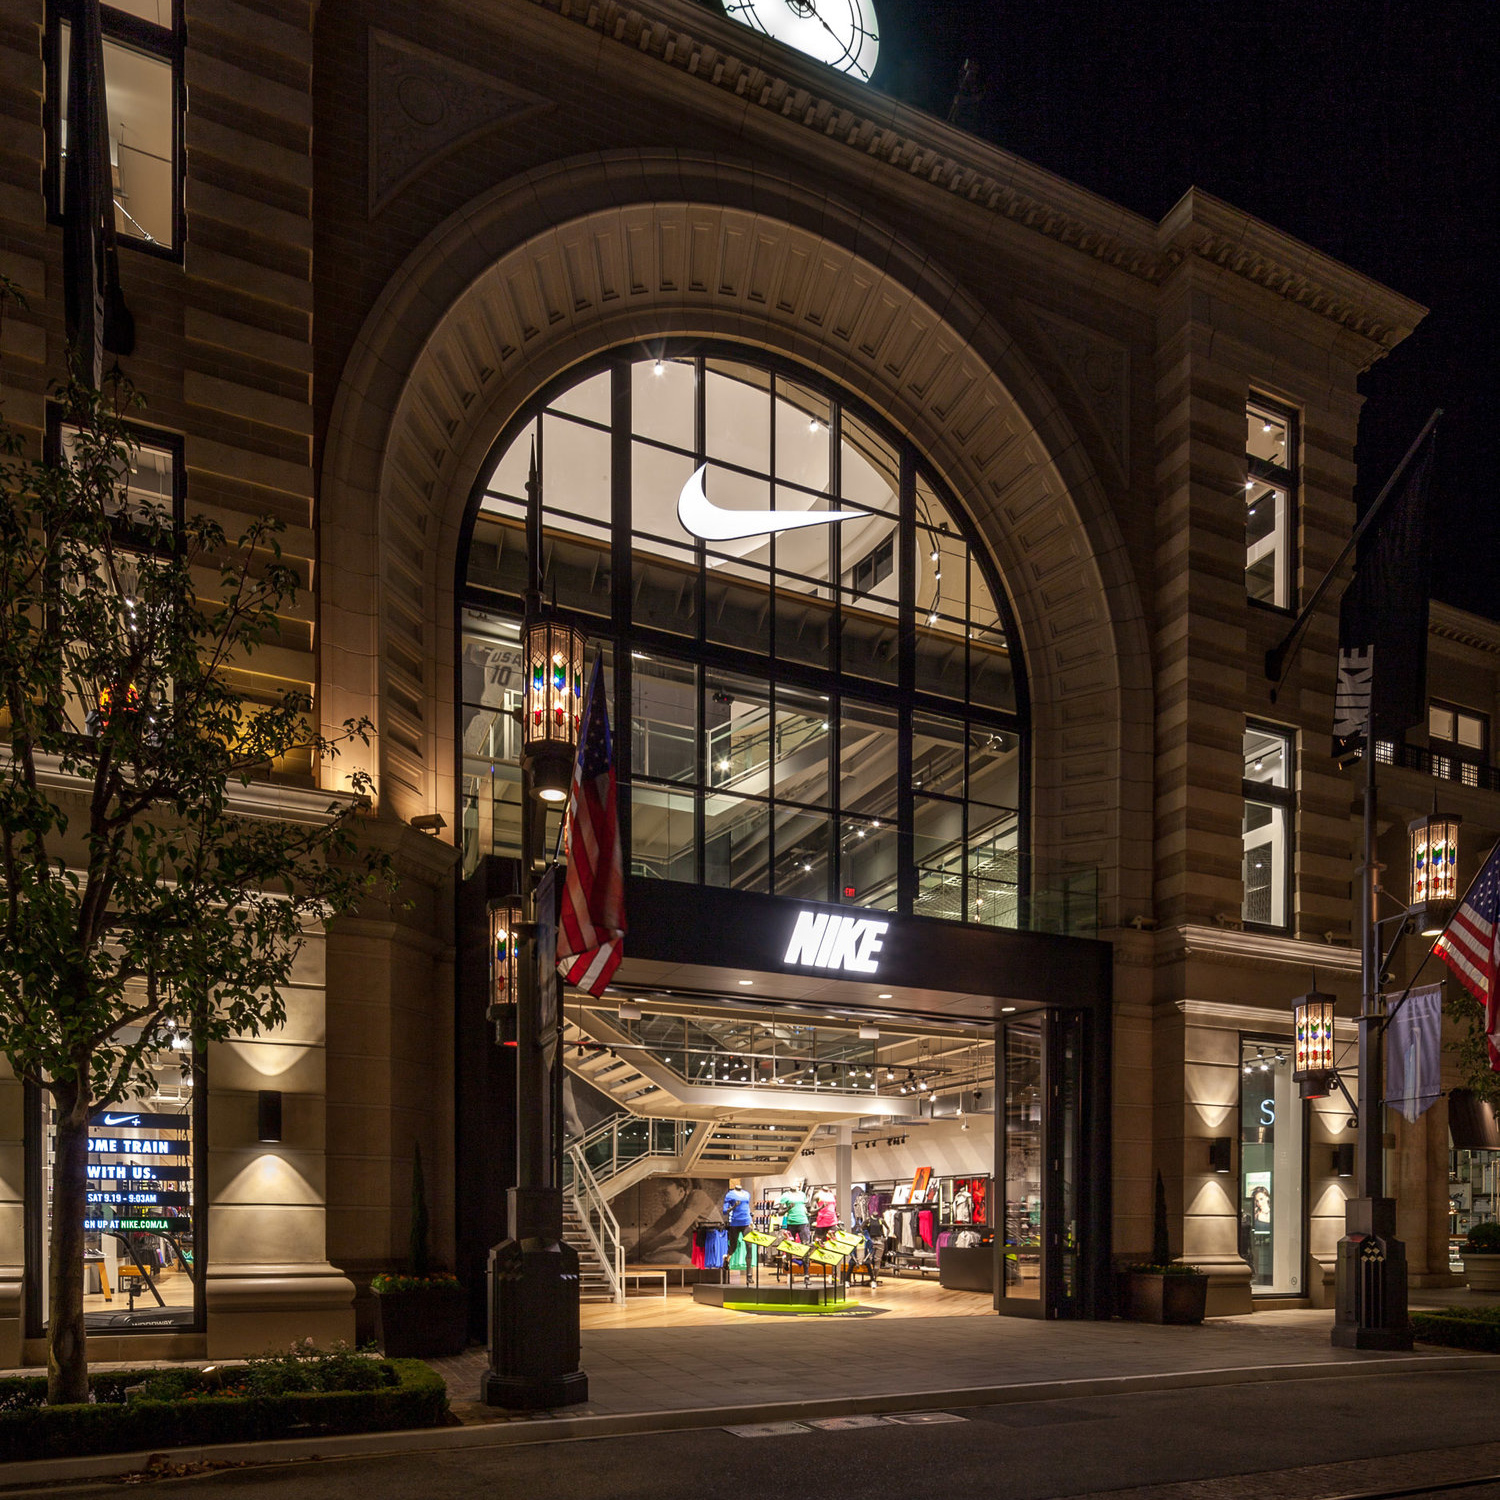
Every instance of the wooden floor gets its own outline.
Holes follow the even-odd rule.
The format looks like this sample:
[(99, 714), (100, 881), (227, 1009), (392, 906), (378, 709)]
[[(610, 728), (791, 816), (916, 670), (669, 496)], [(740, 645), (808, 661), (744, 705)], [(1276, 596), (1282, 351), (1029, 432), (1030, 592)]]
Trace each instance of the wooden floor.
[[(581, 1325), (584, 1330), (663, 1328), (720, 1325), (752, 1316), (694, 1302), (691, 1288), (669, 1288), (666, 1299), (650, 1287), (640, 1294), (632, 1290), (625, 1306), (585, 1301), (581, 1308)], [(940, 1288), (935, 1278), (925, 1281), (887, 1277), (876, 1288), (850, 1287), (850, 1299), (883, 1311), (882, 1319), (995, 1315), (989, 1294)]]

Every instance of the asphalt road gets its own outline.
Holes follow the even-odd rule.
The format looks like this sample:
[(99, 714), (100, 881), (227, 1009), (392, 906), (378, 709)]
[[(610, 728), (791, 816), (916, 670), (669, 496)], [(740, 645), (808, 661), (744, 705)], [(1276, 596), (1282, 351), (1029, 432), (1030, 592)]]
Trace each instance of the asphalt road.
[[(973, 1408), (939, 1417), (749, 1437), (719, 1429), (243, 1469), (131, 1484), (132, 1491), (256, 1500), (457, 1500), (478, 1495), (523, 1500), (696, 1500), (732, 1496), (758, 1500), (900, 1500), (984, 1496), (988, 1500), (1040, 1500), (1126, 1491), (1171, 1500), (1302, 1500), (1431, 1486), (1430, 1496), (1500, 1497), (1500, 1485), (1449, 1489), (1458, 1477), (1500, 1474), (1500, 1370), (1289, 1382)], [(119, 1483), (49, 1489), (50, 1494), (119, 1494)]]

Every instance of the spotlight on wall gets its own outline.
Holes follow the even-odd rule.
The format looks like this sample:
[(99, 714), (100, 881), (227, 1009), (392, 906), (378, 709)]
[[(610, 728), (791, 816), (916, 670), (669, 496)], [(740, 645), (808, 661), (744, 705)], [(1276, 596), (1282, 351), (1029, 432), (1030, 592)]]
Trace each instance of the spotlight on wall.
[(1217, 1174), (1226, 1175), (1230, 1173), (1232, 1165), (1232, 1137), (1225, 1136), (1208, 1139), (1208, 1157), (1210, 1170)]
[(1336, 1175), (1341, 1178), (1353, 1177), (1355, 1170), (1355, 1143), (1335, 1144), (1332, 1149), (1333, 1169)]
[(258, 1095), (258, 1140), (263, 1143), (281, 1143), (283, 1136), (282, 1092), (278, 1090), (259, 1090)]
[(410, 826), (415, 830), (429, 833), (435, 835), (443, 830), (446, 826), (446, 820), (441, 813), (436, 812), (417, 816), (410, 819)]

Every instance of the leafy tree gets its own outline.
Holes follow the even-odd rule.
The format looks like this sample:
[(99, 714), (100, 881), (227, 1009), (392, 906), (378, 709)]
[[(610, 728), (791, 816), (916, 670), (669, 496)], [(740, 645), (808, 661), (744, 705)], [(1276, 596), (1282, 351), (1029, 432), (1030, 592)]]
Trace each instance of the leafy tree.
[(237, 813), (233, 791), (291, 757), (325, 761), (371, 733), (367, 721), (349, 721), (331, 738), (313, 728), (307, 695), (289, 691), (268, 702), (249, 701), (236, 674), (274, 636), (299, 580), (280, 555), (274, 521), (256, 521), (232, 544), (217, 524), (200, 516), (183, 521), (126, 493), (136, 447), (122, 418), (134, 400), (118, 374), (100, 391), (73, 379), (55, 391), (71, 434), (64, 456), (28, 457), (20, 434), (0, 416), (0, 1049), (19, 1077), (45, 1091), (55, 1122), (48, 1300), (49, 1402), (87, 1400), (83, 1273), (87, 1140), (90, 1115), (154, 1088), (159, 1067), (232, 1037), (260, 1035), (285, 1021), (282, 993), (305, 933), (353, 907), (363, 893), (390, 876), (379, 858), (358, 853), (354, 831), (369, 781), (350, 775), (356, 797), (332, 797), (323, 816), (299, 822)]

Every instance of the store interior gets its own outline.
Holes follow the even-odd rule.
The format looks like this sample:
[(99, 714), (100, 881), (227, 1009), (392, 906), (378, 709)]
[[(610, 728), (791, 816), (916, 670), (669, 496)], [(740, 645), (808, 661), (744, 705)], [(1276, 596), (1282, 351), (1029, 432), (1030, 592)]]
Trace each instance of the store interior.
[[(801, 1287), (822, 1293), (815, 1310), (904, 1317), (994, 1315), (997, 1266), (1003, 1266), (1006, 1299), (1040, 1297), (1040, 1031), (1015, 1018), (1008, 1069), (1019, 1074), (1003, 1100), (1009, 1184), (996, 1180), (995, 1027), (749, 1006), (724, 997), (617, 994), (567, 1005), (568, 1135), (592, 1166), (619, 1230), (626, 1273), (626, 1301), (584, 1300), (584, 1328), (703, 1325), (748, 1312), (790, 1313), (771, 1300)], [(1013, 1059), (1035, 1061), (1031, 1075)], [(1035, 1034), (1035, 1049), (1014, 1043)]]

